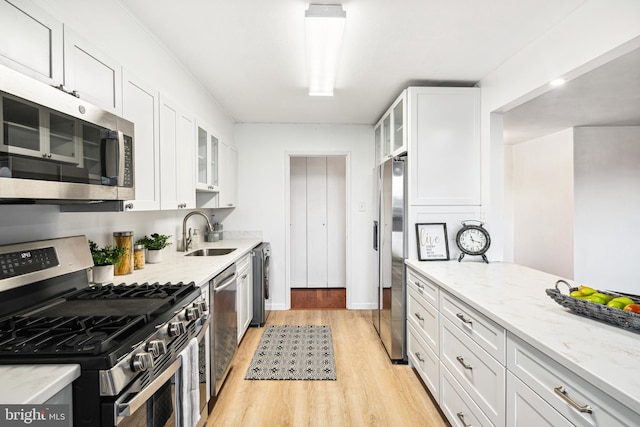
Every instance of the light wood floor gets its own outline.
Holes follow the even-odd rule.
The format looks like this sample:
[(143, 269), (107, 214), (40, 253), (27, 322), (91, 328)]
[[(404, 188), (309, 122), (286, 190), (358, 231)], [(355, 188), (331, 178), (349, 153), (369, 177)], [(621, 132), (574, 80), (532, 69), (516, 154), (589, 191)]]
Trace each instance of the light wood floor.
[(272, 311), (268, 319), (268, 324), (279, 325), (331, 325), (337, 374), (337, 381), (310, 381), (244, 380), (244, 376), (265, 328), (249, 328), (232, 362), (232, 370), (208, 419), (207, 426), (253, 427), (296, 426), (406, 426), (447, 426), (419, 379), (408, 365), (395, 365), (391, 363), (370, 321), (370, 312), (362, 310), (293, 310), (289, 311)]

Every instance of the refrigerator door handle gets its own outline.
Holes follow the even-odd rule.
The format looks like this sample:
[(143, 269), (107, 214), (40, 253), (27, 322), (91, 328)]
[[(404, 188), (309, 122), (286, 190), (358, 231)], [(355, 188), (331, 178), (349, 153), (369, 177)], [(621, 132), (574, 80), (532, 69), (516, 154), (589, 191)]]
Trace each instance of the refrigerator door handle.
[(373, 249), (376, 251), (378, 251), (378, 221), (373, 220)]

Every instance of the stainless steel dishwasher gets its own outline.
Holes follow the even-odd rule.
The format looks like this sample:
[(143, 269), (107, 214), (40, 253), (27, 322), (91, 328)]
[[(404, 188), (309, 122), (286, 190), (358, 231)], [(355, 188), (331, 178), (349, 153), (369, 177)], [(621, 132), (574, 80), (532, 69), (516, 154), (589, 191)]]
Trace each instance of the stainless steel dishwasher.
[(236, 351), (237, 345), (237, 323), (236, 300), (237, 295), (236, 272), (236, 266), (233, 264), (211, 280), (211, 286), (210, 291), (213, 322), (210, 326), (212, 347), (210, 364), (213, 368), (211, 391), (212, 398), (209, 405), (210, 410), (213, 406), (230, 369), (230, 363)]

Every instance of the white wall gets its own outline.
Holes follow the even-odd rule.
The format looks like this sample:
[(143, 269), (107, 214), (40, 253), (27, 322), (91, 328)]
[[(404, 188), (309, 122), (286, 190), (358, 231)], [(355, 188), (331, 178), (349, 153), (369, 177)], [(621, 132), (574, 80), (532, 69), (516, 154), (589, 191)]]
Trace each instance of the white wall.
[(640, 127), (584, 127), (575, 129), (575, 280), (603, 290), (607, 289), (640, 294), (640, 283), (637, 264), (640, 257), (639, 233), (637, 225), (640, 218)]
[(482, 118), (483, 188), (483, 204), (488, 210), (488, 221), (492, 234), (492, 245), (489, 256), (493, 259), (503, 259), (504, 231), (492, 225), (504, 224), (504, 146), (502, 140), (502, 122), (499, 113), (522, 103), (548, 90), (548, 82), (562, 75), (570, 79), (640, 46), (640, 0), (588, 0), (552, 29), (515, 55), (481, 80), (482, 96)]
[[(226, 143), (233, 145), (233, 120), (172, 55), (154, 38), (115, 0), (88, 1), (72, 0), (58, 0), (54, 1), (34, 0), (38, 5), (59, 20), (70, 27), (88, 41), (160, 92), (167, 95), (181, 106), (212, 125)], [(82, 213), (60, 213), (58, 207), (25, 205), (17, 206), (0, 206), (0, 244), (79, 234), (84, 234), (101, 244), (112, 243), (112, 231), (134, 231), (136, 235), (157, 232), (178, 237), (185, 211), (102, 213), (98, 214)]]
[(513, 234), (506, 239), (513, 242), (513, 262), (567, 278), (573, 278), (573, 215), (574, 211), (573, 192), (573, 129), (570, 128), (556, 133), (518, 144), (512, 147), (512, 182), (505, 181), (505, 188), (512, 187)]
[[(373, 285), (374, 269), (369, 251), (373, 218), (371, 197), (372, 193), (374, 153), (373, 142), (373, 127), (365, 125), (314, 125), (292, 124), (236, 124), (235, 137), (239, 161), (238, 206), (225, 221), (225, 229), (242, 230), (263, 230), (263, 240), (272, 243), (272, 256), (271, 273), (272, 297), (269, 302), (272, 309), (289, 309), (290, 300), (285, 281), (288, 267), (285, 262), (286, 256), (286, 223), (287, 183), (289, 154), (349, 154), (347, 169), (347, 186), (352, 202), (347, 206), (348, 216), (347, 221), (351, 231), (347, 238), (347, 246), (352, 260), (347, 267), (347, 307), (353, 309), (372, 309), (375, 304), (375, 290)], [(357, 210), (360, 202), (365, 204), (365, 212)]]

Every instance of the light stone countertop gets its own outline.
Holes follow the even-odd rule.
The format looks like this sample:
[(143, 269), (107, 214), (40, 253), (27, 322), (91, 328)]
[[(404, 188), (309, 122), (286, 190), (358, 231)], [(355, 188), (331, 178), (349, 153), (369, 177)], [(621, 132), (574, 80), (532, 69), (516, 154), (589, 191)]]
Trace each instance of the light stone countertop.
[[(251, 238), (247, 239), (231, 239), (214, 242), (202, 242), (197, 248), (237, 248), (228, 255), (214, 256), (185, 256), (185, 253), (176, 251), (175, 246), (171, 245), (164, 249), (162, 262), (155, 264), (145, 264), (145, 268), (128, 275), (115, 276), (114, 283), (153, 283), (158, 282), (162, 284), (182, 282), (187, 283), (194, 282), (199, 286), (206, 284), (211, 279), (252, 250), (256, 246), (262, 243), (262, 239)], [(44, 365), (10, 365), (0, 366), (0, 404), (41, 404), (78, 378), (80, 374), (80, 366), (75, 364), (59, 365), (48, 364)]]
[(62, 390), (80, 376), (80, 366), (76, 364), (62, 364), (52, 365), (10, 365), (0, 366), (0, 376), (2, 384), (0, 388), (0, 404), (42, 404)]
[[(136, 270), (131, 274), (115, 276), (114, 283), (136, 283), (141, 284), (146, 282), (151, 283), (159, 282), (160, 284), (181, 282), (188, 283), (192, 281), (199, 286), (205, 284), (211, 279), (252, 250), (256, 246), (262, 243), (262, 239), (229, 239), (216, 242), (201, 242), (197, 249), (203, 248), (237, 248), (232, 252), (226, 255), (214, 256), (185, 256), (185, 252), (178, 252), (174, 244), (163, 249), (163, 262), (151, 264), (146, 262), (144, 269)], [(195, 249), (190, 249), (189, 253), (194, 251)]]
[[(544, 291), (549, 288), (554, 288), (557, 279), (563, 279), (577, 287), (577, 282), (515, 264), (495, 262), (488, 264), (483, 262), (431, 261), (406, 260), (406, 264), (416, 269), (447, 291), (536, 348), (615, 399), (635, 411), (640, 407), (640, 334), (574, 314), (551, 299)], [(568, 291), (564, 285), (558, 288), (564, 293)]]

